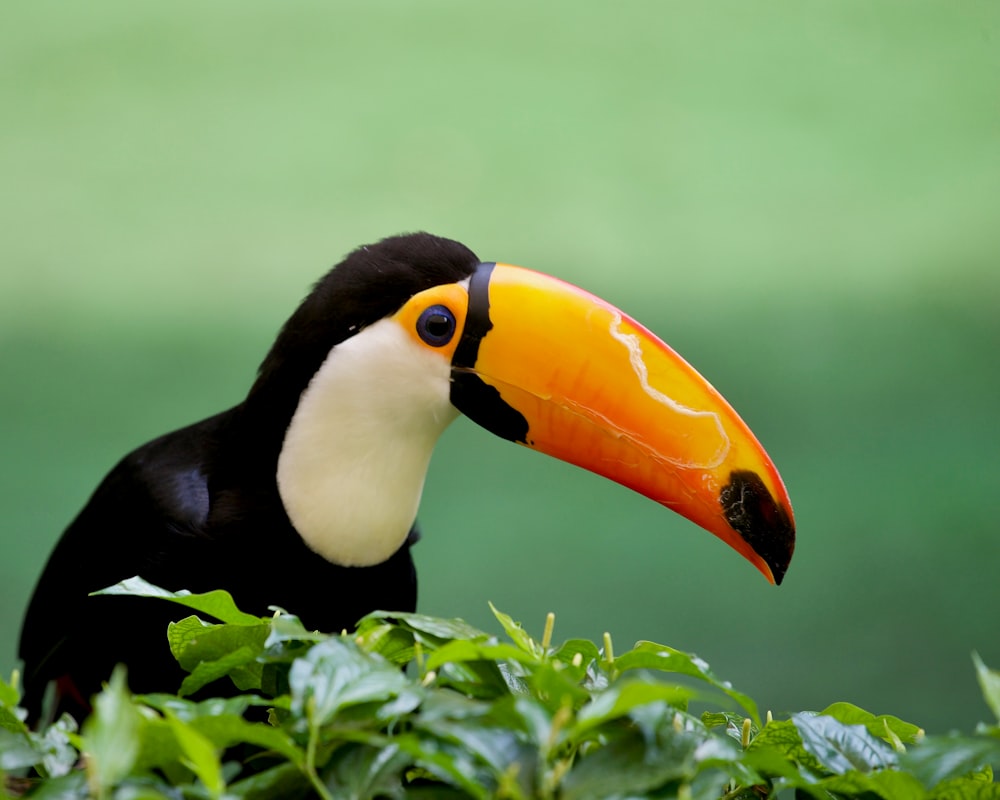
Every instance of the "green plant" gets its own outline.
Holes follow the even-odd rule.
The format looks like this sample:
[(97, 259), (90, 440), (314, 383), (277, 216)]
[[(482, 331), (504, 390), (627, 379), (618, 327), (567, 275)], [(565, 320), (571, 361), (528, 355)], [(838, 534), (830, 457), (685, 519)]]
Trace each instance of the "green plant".
[[(0, 771), (22, 775), (8, 781), (8, 789), (39, 798), (419, 798), (724, 798), (730, 800), (772, 797), (923, 799), (1000, 798), (990, 765), (1000, 762), (1000, 726), (982, 726), (973, 736), (925, 737), (918, 726), (845, 703), (779, 720), (760, 715), (754, 700), (717, 678), (698, 657), (646, 641), (615, 657), (607, 634), (601, 647), (583, 639), (552, 645), (552, 614), (539, 641), (495, 608), (507, 641), (455, 620), (377, 612), (363, 619), (355, 632), (330, 635), (306, 630), (295, 616), (280, 610), (268, 619), (242, 613), (227, 593), (172, 594), (134, 578), (104, 592), (161, 597), (219, 621), (189, 615), (169, 627), (168, 638), (175, 657), (190, 673), (177, 695), (131, 695), (122, 667), (114, 672), (80, 731), (68, 716), (38, 733), (25, 728), (16, 679), (0, 683)], [(1000, 676), (974, 658), (986, 702), (1000, 721)], [(238, 695), (195, 700), (221, 678), (232, 683)]]

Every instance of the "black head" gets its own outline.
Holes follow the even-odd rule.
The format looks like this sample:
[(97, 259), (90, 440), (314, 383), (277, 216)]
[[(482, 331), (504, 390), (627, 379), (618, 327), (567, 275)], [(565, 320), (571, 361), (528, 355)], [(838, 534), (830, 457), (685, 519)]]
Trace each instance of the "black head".
[(402, 307), (411, 296), (434, 286), (461, 281), (471, 274), (478, 263), (476, 255), (461, 243), (422, 232), (389, 237), (375, 244), (359, 247), (318, 281), (311, 292), (283, 326), (274, 344), (262, 363), (246, 402), (247, 409), (286, 423), (293, 413), (299, 397), (334, 346)]

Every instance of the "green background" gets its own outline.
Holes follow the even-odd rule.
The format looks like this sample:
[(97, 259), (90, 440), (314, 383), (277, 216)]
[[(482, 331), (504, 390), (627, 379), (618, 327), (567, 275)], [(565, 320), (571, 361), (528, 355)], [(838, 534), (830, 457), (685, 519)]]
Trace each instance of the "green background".
[(3, 221), (0, 279), (0, 670), (13, 668), (19, 619), (49, 547), (118, 457), (149, 438), (239, 402), (279, 325), (317, 277), (353, 246), (419, 228), (462, 240), (484, 259), (520, 263), (579, 284), (635, 315), (685, 355), (741, 412), (779, 465), (795, 505), (800, 540), (787, 580), (777, 590), (727, 547), (682, 519), (619, 487), (496, 439), (463, 420), (448, 430), (432, 462), (421, 513), (421, 610), (491, 627), (488, 599), (538, 632), (549, 609), (557, 613), (556, 638), (613, 633), (620, 649), (643, 637), (693, 651), (774, 712), (824, 707), (841, 698), (942, 731), (984, 720), (969, 653), (1000, 667), (1000, 421), (1000, 11), (995, 3), (776, 2), (512, 3), (490, 6), (459, 2), (6, 4), (0, 15), (0, 209)]

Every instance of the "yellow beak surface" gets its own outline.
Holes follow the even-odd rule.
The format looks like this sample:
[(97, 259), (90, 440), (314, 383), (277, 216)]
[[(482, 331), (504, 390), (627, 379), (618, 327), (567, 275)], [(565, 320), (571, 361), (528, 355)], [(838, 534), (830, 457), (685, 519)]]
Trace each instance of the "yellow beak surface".
[(794, 549), (794, 524), (790, 501), (777, 470), (755, 436), (723, 397), (671, 348), (620, 310), (580, 289), (539, 273), (506, 264), (481, 264), (470, 280), (469, 302), (464, 329), (452, 361), (452, 402), (459, 410), (494, 433), (614, 480), (681, 514), (731, 545), (774, 583), (782, 581)]

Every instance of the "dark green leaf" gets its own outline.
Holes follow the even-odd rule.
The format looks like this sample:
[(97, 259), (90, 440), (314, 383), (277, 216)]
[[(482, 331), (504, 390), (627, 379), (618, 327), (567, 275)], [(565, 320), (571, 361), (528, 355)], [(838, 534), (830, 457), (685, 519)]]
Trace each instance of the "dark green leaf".
[(853, 771), (866, 772), (895, 766), (897, 758), (895, 751), (882, 740), (872, 736), (863, 725), (848, 725), (830, 716), (818, 715), (804, 712), (793, 715), (792, 720), (801, 737), (803, 746), (832, 774), (843, 774)]
[(201, 661), (183, 681), (177, 693), (182, 697), (191, 695), (203, 687), (222, 677), (230, 675), (238, 687), (243, 690), (259, 687), (262, 665), (255, 663), (259, 652), (250, 647), (246, 646), (230, 652), (214, 661)]
[(315, 793), (305, 774), (295, 766), (286, 763), (262, 771), (229, 785), (226, 793), (227, 797), (243, 798), (245, 800), (296, 800), (313, 797)]
[(775, 767), (777, 761), (774, 756), (783, 761), (800, 765), (810, 773), (820, 776), (825, 771), (823, 766), (804, 746), (798, 729), (791, 720), (785, 721), (773, 720), (763, 727), (747, 748), (747, 752), (755, 757), (751, 762), (762, 768), (767, 765), (774, 770), (774, 774), (789, 777), (793, 774), (798, 775), (797, 770), (787, 771)]
[(563, 783), (562, 800), (605, 800), (610, 797), (632, 797), (639, 796), (675, 781), (692, 779), (696, 773), (695, 754), (700, 738), (689, 732), (672, 731), (659, 741), (651, 743), (635, 730), (625, 735), (614, 738), (608, 744), (580, 757)]
[(965, 776), (980, 770), (986, 765), (1000, 766), (1000, 741), (992, 738), (972, 738), (957, 736), (930, 737), (918, 745), (912, 747), (899, 757), (900, 767), (915, 776), (926, 788), (931, 789), (944, 781)]
[(816, 784), (816, 788), (825, 790), (837, 796), (856, 797), (877, 797), (886, 800), (923, 800), (925, 796), (924, 788), (918, 780), (911, 775), (891, 769), (866, 772), (853, 771), (825, 779)]
[(335, 756), (323, 771), (322, 779), (335, 798), (400, 798), (404, 796), (402, 781), (403, 772), (412, 762), (412, 757), (391, 743), (385, 747), (374, 747), (365, 745), (351, 744), (338, 750)]
[(1000, 786), (994, 782), (993, 773), (990, 767), (982, 769), (961, 777), (949, 779), (938, 784), (927, 796), (927, 800), (1000, 800)]
[(241, 625), (252, 625), (267, 622), (267, 618), (261, 618), (240, 611), (228, 592), (220, 590), (199, 594), (194, 594), (186, 590), (171, 592), (152, 584), (137, 576), (122, 581), (112, 586), (93, 593), (95, 595), (124, 595), (165, 599), (209, 615), (223, 622)]

